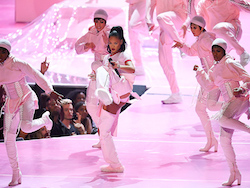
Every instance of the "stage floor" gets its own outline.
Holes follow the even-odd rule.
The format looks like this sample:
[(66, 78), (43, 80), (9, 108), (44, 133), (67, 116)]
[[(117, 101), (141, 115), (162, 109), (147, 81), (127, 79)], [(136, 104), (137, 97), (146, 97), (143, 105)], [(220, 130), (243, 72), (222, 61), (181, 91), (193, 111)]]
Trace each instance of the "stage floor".
[[(98, 135), (86, 135), (25, 141), (18, 141), (18, 148), (20, 164), (23, 175), (23, 184), (16, 186), (22, 188), (64, 188), (79, 187), (108, 188), (112, 187), (139, 188), (165, 187), (170, 188), (222, 188), (221, 184), (229, 178), (229, 169), (220, 145), (217, 153), (212, 152), (204, 153), (199, 152), (199, 148), (204, 146), (206, 141), (205, 134), (194, 109), (197, 92), (197, 83), (192, 69), (195, 64), (200, 64), (198, 58), (192, 57), (181, 58), (178, 50), (174, 50), (173, 55), (177, 78), (183, 97), (183, 103), (174, 105), (162, 105), (161, 100), (166, 99), (170, 93), (168, 83), (159, 64), (156, 43), (149, 44), (152, 39), (145, 42), (142, 50), (144, 66), (146, 74), (136, 78), (135, 85), (145, 85), (149, 88), (139, 101), (134, 101), (120, 116), (118, 128), (118, 137), (114, 138), (119, 158), (125, 167), (125, 172), (121, 174), (103, 173), (98, 168), (105, 163), (100, 150), (90, 147), (98, 141)], [(240, 131), (234, 131), (233, 142), (237, 157), (237, 163), (242, 175), (242, 185), (237, 187), (250, 188), (250, 135)], [(0, 33), (1, 37), (25, 25), (14, 23), (14, 0), (0, 2), (0, 16)], [(11, 179), (11, 171), (4, 144), (0, 142), (0, 187), (7, 187)], [(242, 43), (250, 53), (250, 47), (247, 43), (250, 36), (248, 20), (249, 14), (242, 13), (241, 17), (243, 29)], [(213, 128), (219, 140), (219, 125), (213, 120)], [(245, 123), (249, 123), (244, 114), (241, 119)], [(90, 69), (89, 64), (81, 69)], [(245, 68), (250, 71), (250, 64)], [(123, 5), (127, 4), (123, 0)]]
[[(118, 137), (114, 138), (119, 158), (125, 168), (124, 174), (112, 173), (104, 173), (100, 172), (99, 167), (105, 164), (101, 150), (92, 148), (91, 145), (98, 142), (98, 135), (85, 135), (66, 137), (25, 141), (21, 141), (17, 142), (18, 146), (20, 165), (23, 175), (22, 184), (16, 187), (29, 188), (37, 187), (46, 188), (91, 187), (100, 188), (121, 187), (136, 188), (140, 187), (147, 188), (155, 187), (170, 188), (178, 187), (183, 188), (220, 188), (222, 183), (228, 179), (229, 175), (229, 169), (220, 145), (217, 153), (212, 151), (205, 153), (199, 152), (199, 148), (205, 145), (206, 138), (199, 120), (194, 111), (193, 98), (191, 94), (183, 95), (184, 103), (176, 105), (163, 105), (158, 101), (167, 97), (167, 88), (151, 88), (142, 96), (142, 100), (136, 101), (122, 113), (119, 120), (118, 133)], [(236, 131), (233, 138), (234, 147), (237, 154), (237, 163), (242, 175), (242, 188), (250, 187), (250, 168), (249, 164), (250, 148), (250, 137), (247, 133)], [(4, 144), (0, 142), (0, 187), (6, 187), (11, 178), (11, 170), (6, 153)], [(219, 125), (213, 121), (213, 128), (218, 139), (219, 137)], [(247, 122), (245, 115), (241, 120)], [(187, 89), (186, 93), (190, 93)]]

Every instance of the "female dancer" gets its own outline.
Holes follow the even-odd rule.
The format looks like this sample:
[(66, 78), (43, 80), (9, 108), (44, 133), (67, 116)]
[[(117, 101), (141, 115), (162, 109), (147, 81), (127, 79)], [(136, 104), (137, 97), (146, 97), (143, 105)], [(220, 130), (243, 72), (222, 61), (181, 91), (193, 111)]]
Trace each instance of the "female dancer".
[[(223, 106), (218, 118), (221, 125), (221, 130), (220, 141), (226, 158), (230, 169), (230, 176), (228, 181), (221, 185), (227, 186), (231, 186), (235, 180), (238, 180), (238, 185), (242, 184), (241, 183), (241, 175), (236, 164), (236, 156), (234, 150), (232, 146), (232, 136), (235, 128), (250, 133), (250, 127), (247, 125), (239, 121), (240, 116), (248, 110), (249, 102), (249, 96), (247, 91), (250, 89), (250, 76), (242, 66), (228, 55), (226, 53), (227, 44), (226, 41), (220, 38), (218, 38), (213, 41), (212, 46), (212, 51), (215, 62), (207, 74), (204, 70), (200, 69), (196, 64), (193, 69), (197, 71), (197, 79), (201, 86), (210, 92), (213, 88), (217, 87), (219, 88), (224, 99), (225, 103)], [(245, 82), (240, 88), (240, 81)]]
[[(95, 79), (96, 69), (104, 64), (101, 62), (103, 61), (103, 57), (108, 54), (107, 48), (108, 42), (108, 38), (110, 30), (110, 28), (107, 24), (108, 15), (106, 11), (102, 9), (99, 9), (95, 11), (94, 16), (94, 26), (90, 27), (88, 32), (83, 36), (79, 38), (75, 44), (75, 49), (77, 54), (81, 54), (86, 52), (90, 50), (94, 53), (94, 61), (91, 65), (92, 71), (93, 72), (89, 75), (91, 79), (87, 90), (86, 100), (86, 104), (87, 110), (89, 113), (95, 124), (98, 124), (99, 120), (99, 118), (97, 114), (98, 110), (98, 100), (95, 95), (94, 93), (96, 89), (96, 83)], [(101, 146), (100, 142), (98, 143), (93, 145), (92, 147), (96, 148), (100, 148)]]
[(38, 101), (37, 97), (35, 93), (29, 86), (26, 81), (25, 76), (31, 77), (46, 93), (50, 93), (51, 97), (57, 100), (62, 96), (53, 90), (52, 86), (45, 78), (41, 73), (33, 68), (27, 63), (16, 58), (10, 53), (11, 49), (11, 45), (8, 40), (2, 39), (0, 42), (0, 85), (3, 85), (7, 95), (4, 112), (4, 139), (6, 147), (8, 157), (13, 171), (12, 180), (8, 185), (11, 186), (21, 184), (21, 179), (22, 175), (19, 167), (17, 151), (16, 144), (16, 136), (18, 133), (20, 128), (27, 133), (33, 132), (45, 126), (46, 126), (47, 130), (51, 130), (52, 126), (52, 121), (49, 117), (50, 113), (48, 111), (43, 114), (41, 118), (33, 120), (34, 112), (37, 107), (38, 109)]
[[(214, 59), (211, 50), (211, 45), (215, 38), (215, 34), (206, 31), (205, 28), (206, 23), (203, 17), (199, 16), (196, 16), (192, 18), (190, 26), (193, 35), (197, 37), (197, 41), (190, 47), (185, 44), (179, 42), (175, 42), (177, 43), (172, 47), (177, 47), (181, 49), (185, 54), (192, 56), (197, 56), (200, 58), (203, 70), (207, 73), (210, 68), (212, 67)], [(208, 92), (203, 88), (201, 88), (198, 97), (196, 105), (196, 112), (200, 119), (205, 131), (207, 139), (207, 142), (204, 148), (201, 148), (200, 151), (205, 152), (209, 152), (210, 148), (214, 146), (214, 151), (217, 152), (218, 146), (218, 142), (215, 137), (212, 128), (210, 119), (208, 114), (206, 110), (207, 108), (210, 110), (217, 111), (221, 109), (222, 103), (217, 102), (220, 96), (220, 92), (218, 88)]]
[[(99, 125), (101, 145), (102, 151), (105, 161), (110, 164), (101, 167), (101, 171), (106, 172), (118, 172), (122, 173), (124, 170), (124, 168), (121, 164), (118, 158), (113, 140), (111, 133), (114, 130), (116, 130), (117, 124), (114, 123), (119, 115), (121, 107), (127, 102), (132, 91), (135, 76), (132, 74), (135, 72), (135, 68), (132, 62), (130, 57), (125, 53), (126, 45), (125, 39), (123, 35), (123, 31), (122, 27), (118, 26), (112, 28), (109, 37), (109, 41), (108, 50), (110, 54), (104, 57), (104, 66), (97, 69), (97, 75), (96, 73), (97, 81), (97, 87), (96, 94), (100, 101), (100, 121)], [(97, 78), (101, 75), (103, 76), (106, 72), (106, 78), (103, 79)], [(99, 84), (99, 81), (103, 81), (104, 83)], [(101, 71), (103, 74), (100, 74)]]

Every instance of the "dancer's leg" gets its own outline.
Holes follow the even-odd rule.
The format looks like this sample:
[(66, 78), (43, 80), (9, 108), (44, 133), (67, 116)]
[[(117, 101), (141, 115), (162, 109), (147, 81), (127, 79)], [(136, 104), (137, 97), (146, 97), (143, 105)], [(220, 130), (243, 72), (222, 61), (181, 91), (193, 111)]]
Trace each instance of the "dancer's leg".
[(231, 186), (235, 180), (238, 180), (238, 185), (242, 184), (241, 183), (241, 175), (236, 164), (236, 157), (232, 144), (232, 138), (234, 130), (222, 127), (221, 128), (221, 133), (220, 140), (222, 148), (230, 169), (230, 176), (228, 181), (222, 184), (222, 185), (227, 186)]
[(201, 148), (200, 151), (204, 152), (208, 152), (214, 145), (214, 151), (217, 152), (218, 148), (218, 142), (214, 135), (214, 133), (212, 129), (211, 121), (206, 109), (207, 109), (207, 94), (208, 94), (205, 90), (201, 89), (199, 93), (199, 95), (197, 101), (195, 110), (200, 119), (202, 124), (207, 138), (207, 142), (204, 148)]

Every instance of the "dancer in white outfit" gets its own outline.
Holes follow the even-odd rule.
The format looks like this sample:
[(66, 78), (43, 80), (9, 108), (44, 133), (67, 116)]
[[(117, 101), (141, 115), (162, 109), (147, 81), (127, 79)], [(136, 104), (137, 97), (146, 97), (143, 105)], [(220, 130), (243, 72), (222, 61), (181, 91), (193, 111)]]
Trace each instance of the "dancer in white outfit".
[(16, 136), (20, 128), (27, 133), (33, 132), (45, 126), (46, 126), (47, 130), (51, 130), (52, 126), (52, 121), (49, 117), (50, 113), (48, 111), (43, 114), (41, 118), (33, 120), (34, 112), (38, 107), (38, 101), (37, 97), (35, 93), (26, 82), (25, 76), (28, 76), (34, 80), (46, 93), (50, 94), (51, 98), (56, 100), (62, 97), (62, 96), (54, 91), (51, 84), (49, 83), (41, 73), (33, 68), (27, 63), (16, 58), (10, 53), (11, 49), (11, 45), (8, 40), (2, 39), (0, 42), (0, 85), (3, 85), (7, 95), (4, 111), (4, 139), (6, 146), (7, 153), (13, 173), (12, 180), (9, 184), (9, 186), (13, 186), (21, 183), (22, 176), (19, 165), (16, 144)]
[[(130, 57), (125, 53), (126, 46), (126, 42), (123, 34), (123, 30), (121, 26), (117, 26), (112, 28), (109, 36), (109, 43), (108, 50), (110, 54), (104, 57), (104, 66), (97, 69), (97, 75), (96, 73), (97, 81), (97, 87), (96, 94), (100, 101), (100, 123), (98, 124), (100, 132), (101, 146), (103, 155), (105, 160), (109, 165), (101, 166), (101, 171), (106, 172), (123, 172), (124, 168), (121, 164), (118, 158), (114, 143), (111, 134), (112, 130), (116, 130), (118, 124), (114, 124), (114, 123), (119, 115), (122, 106), (127, 102), (132, 91), (135, 75), (134, 77), (135, 68), (132, 62)], [(100, 75), (103, 76), (106, 72), (106, 76), (102, 79), (99, 78)], [(104, 74), (98, 74), (102, 72)], [(98, 83), (102, 81), (104, 83)]]
[(145, 74), (141, 55), (141, 42), (143, 38), (143, 37), (148, 35), (148, 30), (146, 22), (146, 0), (127, 0), (125, 1), (129, 3), (129, 12), (128, 17), (129, 15), (128, 22), (129, 20), (128, 26), (130, 43), (131, 51), (133, 55), (135, 66), (136, 71), (135, 72), (136, 75), (143, 75)]
[[(96, 83), (95, 78), (93, 79), (91, 78), (95, 77), (96, 72), (97, 68), (98, 68), (103, 65), (102, 60), (103, 62), (103, 57), (108, 54), (107, 48), (108, 44), (108, 36), (110, 31), (110, 27), (107, 24), (108, 15), (106, 11), (102, 9), (99, 9), (95, 11), (94, 16), (94, 20), (95, 26), (90, 27), (88, 32), (83, 36), (79, 38), (75, 44), (75, 49), (77, 54), (82, 54), (90, 50), (94, 53), (94, 62), (91, 64), (92, 72), (89, 76), (90, 76), (91, 80), (90, 80), (88, 88), (87, 87), (86, 104), (87, 110), (90, 115), (95, 123), (98, 124), (99, 120), (98, 111), (98, 100), (94, 93), (95, 93), (96, 87)], [(101, 146), (100, 142), (98, 143), (93, 145), (94, 148), (100, 148)]]
[(172, 93), (170, 97), (162, 101), (163, 104), (171, 104), (178, 103), (182, 102), (182, 100), (177, 82), (174, 67), (173, 68), (172, 46), (174, 41), (183, 43), (183, 38), (179, 36), (178, 30), (180, 30), (182, 25), (187, 18), (187, 0), (152, 0), (150, 5), (149, 11), (153, 12), (154, 7), (156, 7), (157, 20), (159, 24), (160, 28), (159, 44), (158, 48), (159, 56), (159, 61), (168, 80), (170, 87)]
[[(232, 136), (235, 129), (241, 130), (250, 133), (250, 126), (247, 125), (239, 121), (240, 116), (248, 110), (249, 102), (249, 96), (248, 91), (250, 88), (250, 76), (242, 66), (228, 55), (226, 53), (227, 44), (226, 41), (220, 38), (214, 40), (212, 46), (212, 50), (213, 56), (215, 61), (214, 64), (208, 72), (208, 74), (203, 70), (197, 66), (193, 67), (197, 72), (197, 79), (201, 86), (208, 91), (210, 91), (215, 88), (218, 87), (220, 90), (225, 102), (219, 115), (218, 116), (219, 122), (221, 125), (221, 132), (220, 139), (223, 150), (230, 169), (230, 176), (228, 181), (222, 184), (225, 186), (231, 186), (235, 180), (238, 180), (238, 185), (242, 184), (241, 183), (241, 175), (236, 164), (236, 156), (232, 144)], [(245, 83), (240, 87), (240, 81)]]
[[(215, 40), (215, 34), (205, 30), (206, 21), (200, 16), (194, 16), (191, 21), (190, 27), (193, 35), (197, 37), (197, 41), (190, 47), (185, 44), (186, 43), (181, 43), (177, 42), (173, 47), (181, 48), (184, 53), (191, 56), (199, 56), (203, 70), (207, 73), (212, 66), (214, 61), (211, 49), (212, 42)], [(199, 150), (203, 152), (208, 152), (214, 145), (214, 151), (216, 152), (218, 148), (218, 142), (215, 137), (212, 129), (211, 122), (210, 118), (208, 114), (207, 109), (215, 111), (219, 111), (223, 103), (217, 102), (220, 96), (220, 92), (218, 88), (208, 92), (203, 88), (201, 88), (197, 99), (196, 106), (196, 112), (198, 115), (204, 128), (206, 134), (207, 140), (206, 146)]]

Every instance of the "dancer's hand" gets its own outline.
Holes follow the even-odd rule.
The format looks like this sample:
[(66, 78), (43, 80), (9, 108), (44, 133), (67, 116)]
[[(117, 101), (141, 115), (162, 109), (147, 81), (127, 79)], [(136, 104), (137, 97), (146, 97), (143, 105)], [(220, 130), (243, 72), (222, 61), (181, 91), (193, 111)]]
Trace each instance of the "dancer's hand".
[(88, 76), (92, 81), (96, 81), (96, 74), (94, 73), (89, 74)]
[(87, 43), (84, 45), (84, 49), (86, 49), (84, 50), (91, 49), (93, 52), (95, 48), (95, 44), (92, 42), (91, 43)]
[(177, 42), (171, 47), (174, 48), (183, 48), (183, 44), (180, 42), (174, 40), (174, 42)]
[(41, 63), (41, 67), (40, 72), (43, 74), (45, 74), (46, 70), (47, 71), (49, 67), (49, 62), (47, 62), (47, 57), (45, 57), (45, 61)]
[(104, 32), (102, 36), (104, 42), (107, 47), (109, 40), (106, 34)]
[(198, 65), (194, 65), (193, 70), (196, 71), (198, 70), (199, 66)]
[(55, 91), (52, 91), (50, 94), (50, 98), (54, 99), (57, 103), (61, 103), (60, 102), (64, 96), (60, 94)]
[(238, 87), (240, 88), (235, 88), (233, 92), (234, 96), (236, 97), (240, 97), (241, 95), (241, 94), (245, 93), (246, 90), (244, 88)]

